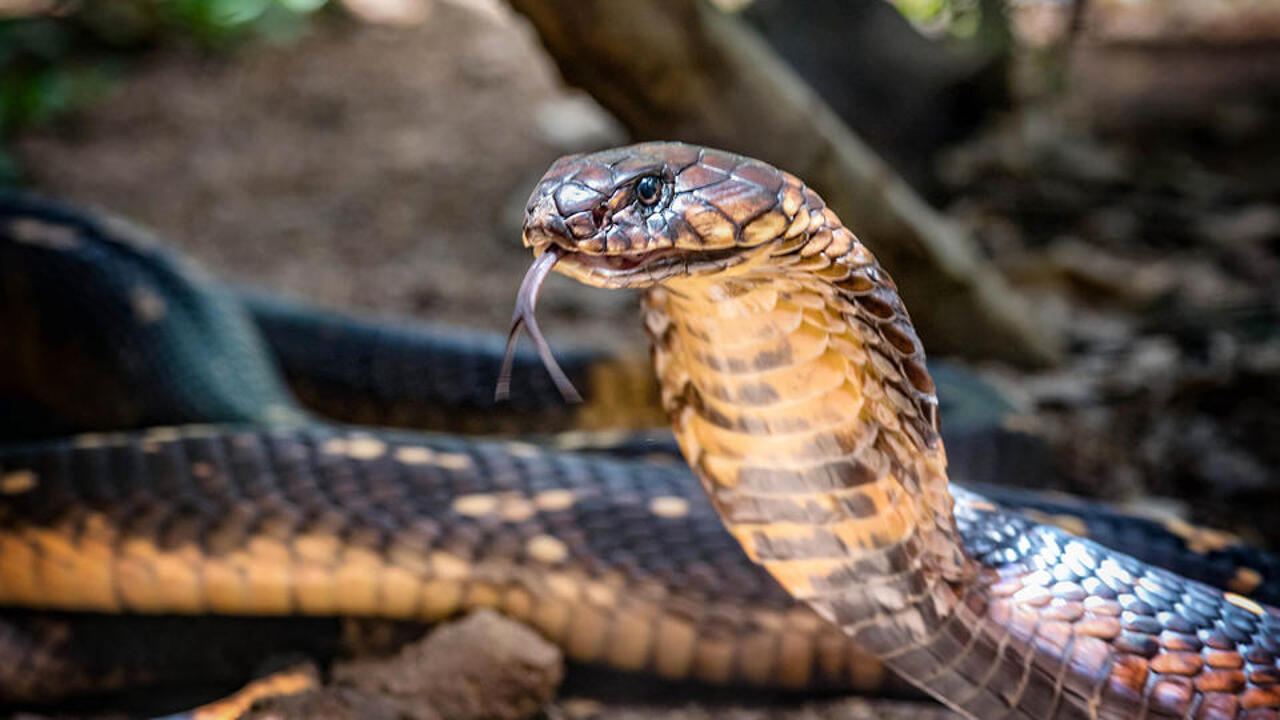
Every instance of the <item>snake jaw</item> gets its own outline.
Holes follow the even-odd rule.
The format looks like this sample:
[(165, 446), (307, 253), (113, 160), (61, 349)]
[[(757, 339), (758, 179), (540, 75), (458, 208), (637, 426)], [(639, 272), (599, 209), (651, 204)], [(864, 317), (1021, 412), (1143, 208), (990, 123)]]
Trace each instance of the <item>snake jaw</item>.
[(555, 270), (585, 284), (612, 289), (629, 288), (645, 288), (653, 286), (670, 277), (682, 273), (686, 264), (680, 253), (669, 249), (642, 252), (615, 254), (592, 254), (580, 252), (567, 253)]
[(527, 231), (524, 240), (526, 246), (533, 248), (535, 257), (553, 249), (561, 256), (553, 269), (586, 285), (610, 289), (648, 289), (671, 279), (723, 271), (748, 262), (760, 255), (765, 248), (727, 248), (715, 250), (692, 250), (675, 247), (615, 252), (594, 252), (575, 246), (572, 242), (551, 233), (542, 232), (535, 234)]

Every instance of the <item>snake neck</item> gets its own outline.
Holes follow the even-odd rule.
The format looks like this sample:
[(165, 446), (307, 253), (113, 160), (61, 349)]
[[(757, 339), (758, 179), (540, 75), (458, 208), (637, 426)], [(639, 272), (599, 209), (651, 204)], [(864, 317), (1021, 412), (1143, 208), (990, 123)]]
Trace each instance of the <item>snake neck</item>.
[(920, 345), (893, 284), (868, 251), (811, 192), (808, 230), (762, 251), (741, 265), (710, 277), (671, 279), (646, 294), (645, 314), (666, 409), (682, 449), (728, 527), (755, 562), (765, 566), (784, 587), (872, 650), (887, 653), (928, 636), (958, 605), (974, 568), (958, 540), (937, 418), (937, 402)]

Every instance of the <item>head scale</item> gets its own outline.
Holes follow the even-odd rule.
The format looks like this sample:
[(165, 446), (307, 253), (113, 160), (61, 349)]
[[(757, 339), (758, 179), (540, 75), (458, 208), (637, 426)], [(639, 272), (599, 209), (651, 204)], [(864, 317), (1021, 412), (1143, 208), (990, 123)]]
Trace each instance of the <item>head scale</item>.
[[(748, 251), (803, 231), (808, 215), (802, 211), (807, 194), (798, 179), (762, 162), (734, 154), (677, 143), (653, 142), (559, 159), (536, 186), (525, 211), (524, 243), (536, 249), (558, 248), (563, 256), (558, 269), (586, 282), (610, 287), (651, 285), (671, 277), (721, 269), (744, 259)], [(805, 220), (798, 228), (798, 216)]]
[(567, 399), (577, 400), (578, 394), (556, 364), (533, 316), (540, 285), (552, 267), (586, 284), (612, 288), (652, 286), (672, 278), (720, 272), (768, 254), (775, 245), (799, 238), (814, 224), (824, 222), (823, 202), (795, 177), (762, 162), (731, 153), (672, 142), (649, 142), (589, 154), (565, 156), (553, 164), (534, 190), (526, 207), (522, 240), (539, 256), (520, 287), (496, 397), (507, 397), (514, 345), (521, 327), (527, 327), (556, 383)]

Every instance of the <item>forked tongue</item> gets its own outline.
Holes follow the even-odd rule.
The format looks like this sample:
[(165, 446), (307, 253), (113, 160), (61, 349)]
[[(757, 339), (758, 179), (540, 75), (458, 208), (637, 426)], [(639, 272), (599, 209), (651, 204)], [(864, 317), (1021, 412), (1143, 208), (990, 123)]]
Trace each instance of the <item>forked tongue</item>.
[(509, 397), (514, 355), (521, 328), (526, 328), (536, 347), (546, 369), (566, 402), (575, 403), (581, 402), (582, 398), (568, 377), (557, 363), (549, 346), (538, 327), (535, 316), (537, 297), (541, 287), (552, 268), (561, 257), (561, 250), (552, 245), (534, 260), (522, 281), (518, 293), (500, 372), (495, 391), (495, 400), (503, 400)]

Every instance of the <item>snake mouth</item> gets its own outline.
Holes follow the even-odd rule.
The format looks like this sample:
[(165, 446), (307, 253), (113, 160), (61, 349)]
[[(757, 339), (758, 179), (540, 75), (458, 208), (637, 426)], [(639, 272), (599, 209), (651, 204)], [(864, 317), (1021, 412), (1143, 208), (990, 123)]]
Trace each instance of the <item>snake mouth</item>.
[(553, 268), (586, 284), (605, 288), (644, 287), (655, 285), (670, 277), (722, 270), (746, 259), (741, 248), (691, 251), (679, 248), (664, 248), (653, 250), (607, 254), (592, 254), (571, 249), (552, 241), (532, 242), (536, 257), (523, 279), (518, 292), (500, 372), (495, 389), (495, 400), (501, 401), (509, 397), (514, 354), (521, 328), (526, 329), (534, 342), (544, 365), (565, 400), (572, 403), (581, 402), (582, 397), (557, 362), (537, 323), (535, 315), (537, 299), (542, 285)]
[(678, 252), (674, 247), (657, 250), (596, 255), (579, 252), (564, 252), (562, 270), (570, 268), (575, 265), (604, 276), (620, 276), (638, 275), (644, 270), (651, 270), (657, 267), (676, 264)]
[(536, 256), (540, 257), (554, 251), (559, 258), (555, 264), (557, 271), (588, 285), (614, 289), (629, 287), (636, 288), (650, 286), (684, 271), (690, 250), (675, 247), (617, 252), (589, 252), (554, 235), (526, 233), (525, 244), (533, 249)]
[(604, 254), (585, 252), (556, 243), (541, 243), (534, 245), (535, 253), (555, 250), (559, 255), (556, 270), (585, 284), (610, 289), (631, 288), (638, 289), (651, 287), (671, 278), (704, 274), (723, 270), (747, 259), (741, 247), (735, 247), (713, 250), (697, 250), (675, 247)]

